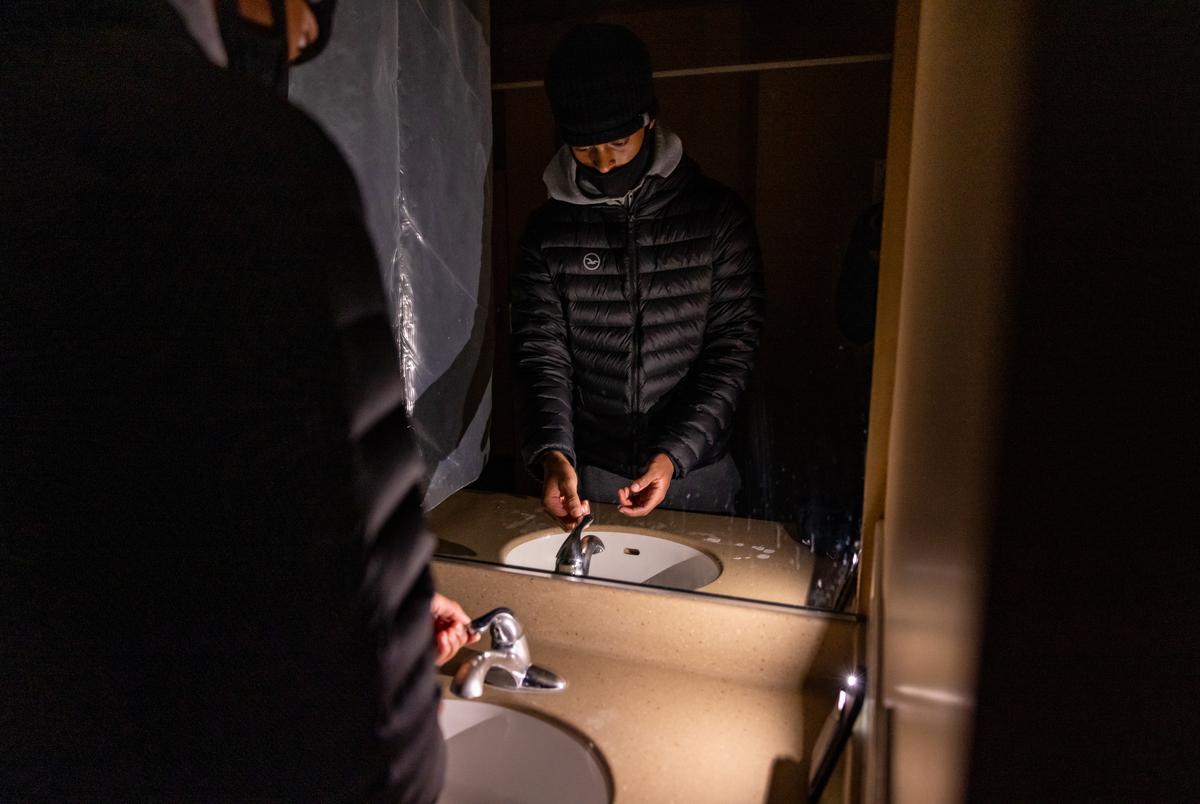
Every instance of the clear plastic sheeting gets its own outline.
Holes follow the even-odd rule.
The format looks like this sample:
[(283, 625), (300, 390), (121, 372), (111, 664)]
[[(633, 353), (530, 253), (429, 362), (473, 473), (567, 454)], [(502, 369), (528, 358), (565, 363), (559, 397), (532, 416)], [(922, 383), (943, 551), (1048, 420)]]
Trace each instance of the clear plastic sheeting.
[(391, 307), (405, 381), (408, 409), (430, 473), (425, 506), (431, 508), (478, 477), (487, 457), (491, 399), (492, 341), (488, 326), (491, 280), (485, 249), (488, 239), (487, 180), (491, 152), (490, 57), (483, 25), (487, 2), (455, 0), (361, 0), (338, 3), (331, 40), (320, 58), (291, 72), (289, 94), (292, 101), (315, 117), (341, 147), (357, 175)]

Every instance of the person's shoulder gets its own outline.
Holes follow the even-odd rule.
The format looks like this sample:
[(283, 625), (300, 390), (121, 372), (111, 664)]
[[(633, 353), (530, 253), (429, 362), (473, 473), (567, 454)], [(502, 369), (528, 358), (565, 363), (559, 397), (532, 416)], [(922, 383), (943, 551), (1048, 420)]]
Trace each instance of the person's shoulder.
[(705, 173), (699, 165), (693, 160), (686, 158), (692, 169), (688, 178), (688, 186), (694, 192), (707, 194), (720, 201), (742, 201), (737, 192), (717, 179)]
[(681, 184), (680, 193), (694, 204), (717, 211), (720, 215), (749, 214), (749, 207), (740, 195), (733, 189), (705, 173), (697, 162), (685, 155), (676, 171), (681, 171), (680, 180)]
[[(165, 198), (182, 208), (222, 204), (241, 206), (261, 203), (264, 197), (284, 193), (357, 200), (357, 190), (347, 164), (327, 137), (308, 117), (251, 80), (210, 63), (187, 39), (137, 27), (82, 26), (47, 35), (12, 33), (5, 85), (7, 105), (14, 118), (28, 122), (14, 129), (14, 161), (23, 152), (39, 162), (89, 170), (95, 180), (151, 198)], [(37, 140), (43, 131), (57, 131), (57, 141)], [(90, 143), (86, 151), (71, 146), (80, 142)]]
[[(306, 197), (358, 198), (352, 172), (337, 147), (311, 117), (249, 78), (210, 63), (198, 53), (174, 43), (146, 37), (141, 62), (154, 64), (153, 72), (113, 92), (115, 98), (142, 106), (126, 126), (130, 136), (162, 140), (154, 150), (164, 158), (185, 160), (206, 170), (218, 191), (228, 184), (249, 199), (260, 189), (302, 194)], [(137, 68), (119, 62), (113, 66), (122, 75)]]
[(329, 253), (329, 259), (342, 265), (355, 262), (374, 263), (364, 225), (362, 201), (353, 171), (335, 143), (308, 114), (244, 76), (205, 64), (198, 66), (173, 128), (188, 130), (187, 151), (178, 154), (179, 158), (196, 160), (208, 172), (183, 191), (193, 198), (202, 193), (206, 206), (222, 206), (224, 210), (205, 213), (216, 235), (256, 244), (272, 261), (293, 267), (315, 263), (312, 257), (335, 243), (344, 253)]
[(576, 231), (579, 225), (593, 222), (600, 216), (596, 206), (574, 204), (553, 198), (548, 198), (529, 213), (525, 229), (526, 239), (536, 241), (551, 237), (556, 232), (563, 233)]
[(259, 177), (322, 206), (334, 203), (360, 204), (357, 183), (350, 167), (339, 149), (319, 125), (306, 113), (238, 75), (229, 75), (210, 102), (219, 107), (231, 136), (225, 142), (226, 158), (244, 167), (249, 176)]
[(524, 250), (535, 252), (540, 251), (552, 238), (551, 234), (556, 227), (561, 228), (562, 220), (560, 207), (565, 205), (553, 199), (547, 199), (537, 206), (528, 214), (521, 237), (521, 245)]

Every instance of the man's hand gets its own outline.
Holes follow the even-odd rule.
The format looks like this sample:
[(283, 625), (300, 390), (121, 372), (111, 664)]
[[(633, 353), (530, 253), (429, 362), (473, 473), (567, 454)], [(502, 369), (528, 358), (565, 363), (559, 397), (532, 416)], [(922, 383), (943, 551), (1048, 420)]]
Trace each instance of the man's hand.
[(431, 605), (431, 612), (433, 617), (435, 645), (437, 653), (435, 660), (437, 666), (443, 665), (457, 653), (459, 649), (480, 639), (480, 634), (471, 631), (469, 627), (470, 619), (458, 603), (438, 593), (434, 593)]
[(548, 451), (543, 457), (543, 472), (544, 482), (542, 502), (545, 510), (556, 519), (564, 530), (571, 531), (590, 511), (590, 506), (587, 500), (580, 500), (577, 490), (578, 482), (577, 475), (573, 466), (563, 453), (556, 451)]
[(669, 456), (661, 453), (654, 456), (643, 474), (629, 485), (618, 490), (619, 512), (630, 517), (641, 517), (649, 513), (662, 502), (669, 488), (674, 472), (674, 465)]

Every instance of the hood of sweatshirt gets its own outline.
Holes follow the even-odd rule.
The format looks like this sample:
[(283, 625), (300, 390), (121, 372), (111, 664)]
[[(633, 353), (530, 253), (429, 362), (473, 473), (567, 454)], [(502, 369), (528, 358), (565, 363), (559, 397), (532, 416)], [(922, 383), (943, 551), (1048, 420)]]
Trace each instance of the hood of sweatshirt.
[[(623, 198), (589, 197), (580, 190), (576, 182), (577, 163), (568, 145), (563, 144), (543, 172), (543, 179), (550, 198), (577, 205), (618, 204), (623, 202)], [(646, 176), (668, 177), (679, 165), (683, 156), (682, 142), (676, 134), (658, 121), (652, 130), (655, 150), (654, 157), (646, 172)], [(630, 193), (635, 193), (645, 180), (645, 176)]]

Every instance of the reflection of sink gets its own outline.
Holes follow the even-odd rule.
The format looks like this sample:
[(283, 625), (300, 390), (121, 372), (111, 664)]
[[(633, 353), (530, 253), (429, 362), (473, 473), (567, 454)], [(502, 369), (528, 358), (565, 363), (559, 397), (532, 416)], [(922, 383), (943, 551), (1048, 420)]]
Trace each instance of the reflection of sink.
[[(697, 589), (713, 582), (722, 573), (718, 562), (701, 551), (672, 540), (642, 534), (591, 528), (586, 533), (599, 537), (604, 543), (605, 551), (592, 556), (588, 577), (649, 584), (681, 589)], [(566, 537), (565, 533), (555, 532), (519, 544), (503, 552), (500, 559), (507, 565), (554, 571), (556, 553)]]
[(447, 746), (447, 768), (444, 788), (437, 804), (559, 804), (566, 800), (583, 804), (607, 804), (611, 801), (609, 777), (602, 761), (591, 747), (567, 731), (539, 718), (497, 705), (444, 699), (439, 719)]

